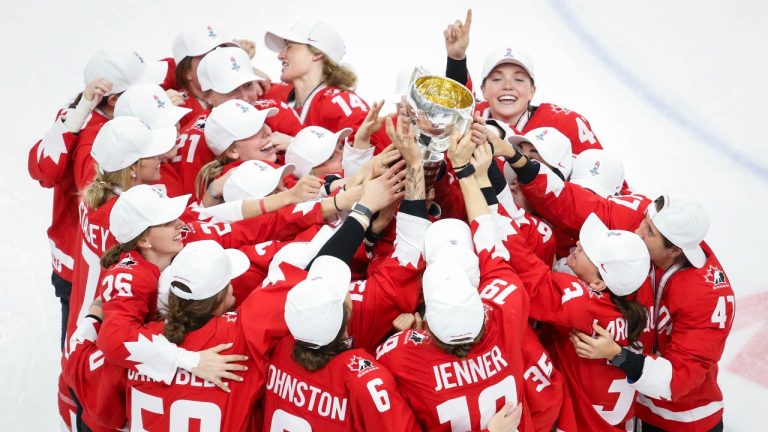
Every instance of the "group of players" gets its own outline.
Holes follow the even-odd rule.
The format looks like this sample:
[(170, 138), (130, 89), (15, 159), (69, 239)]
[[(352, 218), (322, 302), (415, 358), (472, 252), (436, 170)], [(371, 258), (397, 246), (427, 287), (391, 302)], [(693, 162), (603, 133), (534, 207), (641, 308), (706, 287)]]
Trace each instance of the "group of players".
[(702, 207), (688, 198), (664, 195), (652, 200), (630, 191), (620, 160), (603, 149), (585, 117), (553, 104), (531, 105), (536, 89), (532, 59), (511, 46), (489, 52), (476, 88), (466, 69), (472, 11), (446, 28), (447, 76), (481, 95), (470, 131), (450, 136), (450, 147), (437, 176), (423, 168), (421, 141), (401, 102), (395, 115), (379, 116), (384, 102), (367, 103), (355, 93), (356, 75), (341, 63), (346, 49), (338, 32), (324, 22), (302, 22), (283, 32), (267, 32), (264, 42), (282, 64), (279, 84), (252, 66), (254, 42), (228, 39), (209, 25), (192, 26), (175, 37), (172, 58), (152, 63), (135, 52), (98, 51), (85, 66), (85, 88), (29, 152), (29, 172), (44, 187), (53, 188), (53, 221), (48, 233), (53, 254), (52, 282), (62, 306), (62, 371), (59, 383), (59, 411), (70, 430), (228, 430), (301, 431), (320, 430), (723, 431), (723, 401), (717, 382), (718, 363), (734, 317), (734, 294), (724, 270), (704, 239), (710, 224)]

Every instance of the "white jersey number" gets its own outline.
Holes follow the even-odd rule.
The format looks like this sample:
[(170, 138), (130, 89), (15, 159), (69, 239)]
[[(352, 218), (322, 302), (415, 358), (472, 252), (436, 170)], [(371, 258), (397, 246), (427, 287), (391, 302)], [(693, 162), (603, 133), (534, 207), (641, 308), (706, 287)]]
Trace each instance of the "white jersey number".
[(720, 329), (724, 329), (726, 325), (728, 318), (727, 308), (726, 304), (730, 302), (732, 309), (735, 301), (732, 295), (727, 296), (722, 296), (718, 297), (717, 305), (716, 306), (711, 317), (711, 322), (717, 324)]
[(619, 425), (626, 416), (633, 403), (635, 394), (635, 389), (629, 385), (626, 379), (617, 379), (612, 382), (608, 390), (609, 393), (618, 393), (619, 395), (613, 410), (608, 411), (603, 409), (603, 406), (599, 405), (593, 405), (593, 407), (601, 416), (605, 421), (612, 425)]
[[(185, 400), (177, 400), (172, 403), (169, 410), (169, 431), (185, 431), (190, 429), (192, 419), (199, 420), (199, 432), (205, 432), (220, 431), (222, 414), (220, 409), (216, 404), (208, 402)], [(163, 400), (158, 397), (141, 392), (135, 388), (131, 388), (131, 408), (130, 431), (145, 431), (142, 415), (142, 410), (164, 416)]]
[[(485, 429), (489, 421), (496, 413), (496, 404), (499, 399), (503, 399), (504, 404), (511, 403), (517, 406), (517, 393), (515, 379), (512, 375), (493, 385), (488, 387), (481, 392), (478, 397), (477, 404), (480, 414), (480, 428)], [(467, 396), (461, 396), (444, 402), (436, 407), (439, 420), (441, 424), (450, 423), (452, 432), (460, 432), (472, 430), (472, 426)]]

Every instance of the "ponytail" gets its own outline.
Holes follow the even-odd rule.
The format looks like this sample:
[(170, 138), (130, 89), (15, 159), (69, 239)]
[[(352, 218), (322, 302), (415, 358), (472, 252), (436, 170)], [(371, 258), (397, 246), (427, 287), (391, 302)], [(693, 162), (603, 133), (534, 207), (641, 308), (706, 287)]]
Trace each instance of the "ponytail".
[(199, 198), (203, 197), (209, 184), (223, 171), (224, 166), (233, 161), (226, 154), (226, 149), (212, 161), (203, 166), (198, 173), (195, 180), (195, 189), (196, 197)]
[(332, 60), (320, 50), (308, 44), (309, 51), (316, 54), (319, 53), (324, 55), (323, 74), (325, 85), (336, 87), (345, 91), (352, 91), (356, 88), (357, 76), (349, 67), (341, 65)]
[(107, 269), (115, 264), (119, 261), (120, 256), (124, 253), (135, 250), (138, 250), (138, 244), (148, 233), (149, 228), (130, 241), (125, 243), (120, 243), (113, 246), (104, 253), (100, 260), (101, 266), (105, 269)]
[(648, 314), (646, 308), (637, 301), (628, 299), (626, 296), (617, 296), (609, 290), (612, 303), (616, 306), (626, 321), (627, 333), (627, 337), (630, 347), (636, 349), (640, 349), (639, 339), (647, 324), (647, 318)]
[[(168, 297), (168, 311), (165, 322), (164, 329), (165, 336), (169, 341), (178, 345), (182, 343), (187, 333), (198, 329), (204, 326), (210, 319), (214, 317), (217, 310), (226, 297), (229, 284), (222, 291), (215, 295), (206, 299), (200, 300), (191, 300), (183, 299), (177, 296), (171, 291)], [(191, 289), (184, 284), (174, 280), (170, 285), (174, 288), (191, 293)]]
[(117, 195), (131, 186), (131, 177), (130, 172), (132, 167), (138, 168), (140, 162), (138, 161), (130, 166), (114, 172), (102, 172), (96, 162), (95, 167), (96, 175), (92, 183), (88, 185), (82, 193), (83, 202), (92, 210), (96, 210), (107, 202), (112, 197)]

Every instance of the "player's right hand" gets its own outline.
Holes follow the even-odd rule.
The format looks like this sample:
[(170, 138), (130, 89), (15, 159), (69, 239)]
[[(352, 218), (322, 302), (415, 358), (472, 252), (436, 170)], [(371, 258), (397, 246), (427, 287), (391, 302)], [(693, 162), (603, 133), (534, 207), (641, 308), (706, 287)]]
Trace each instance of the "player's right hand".
[(513, 409), (513, 403), (508, 403), (503, 406), (501, 410), (492, 417), (487, 426), (488, 432), (515, 432), (519, 426), (522, 414), (522, 404), (518, 403)]
[(243, 381), (243, 378), (230, 371), (243, 371), (248, 370), (246, 366), (235, 363), (248, 360), (247, 356), (234, 354), (230, 355), (221, 355), (220, 352), (232, 347), (231, 343), (217, 345), (217, 346), (199, 352), (200, 358), (198, 365), (190, 371), (197, 377), (211, 382), (224, 391), (230, 392), (229, 385), (223, 380)]
[(457, 60), (461, 60), (466, 57), (466, 53), (469, 43), (469, 36), (472, 20), (472, 10), (468, 8), (465, 20), (462, 24), (461, 20), (457, 20), (452, 24), (449, 25), (444, 32), (444, 36), (447, 55), (452, 59)]

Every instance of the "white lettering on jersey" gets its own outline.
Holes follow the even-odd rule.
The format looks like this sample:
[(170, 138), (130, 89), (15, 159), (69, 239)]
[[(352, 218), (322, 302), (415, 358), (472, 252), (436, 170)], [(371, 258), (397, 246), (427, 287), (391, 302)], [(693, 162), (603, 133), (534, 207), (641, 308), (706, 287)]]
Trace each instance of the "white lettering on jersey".
[(503, 357), (499, 346), (494, 346), (489, 351), (471, 358), (440, 364), (433, 366), (433, 370), (435, 378), (435, 386), (434, 390), (438, 391), (475, 383), (489, 378), (495, 375), (502, 369), (509, 364)]
[(270, 391), (282, 399), (286, 400), (298, 407), (317, 414), (323, 417), (329, 417), (334, 420), (345, 421), (348, 399), (332, 395), (332, 394), (292, 376), (271, 364), (268, 369), (268, 374), (266, 386), (267, 391)]

